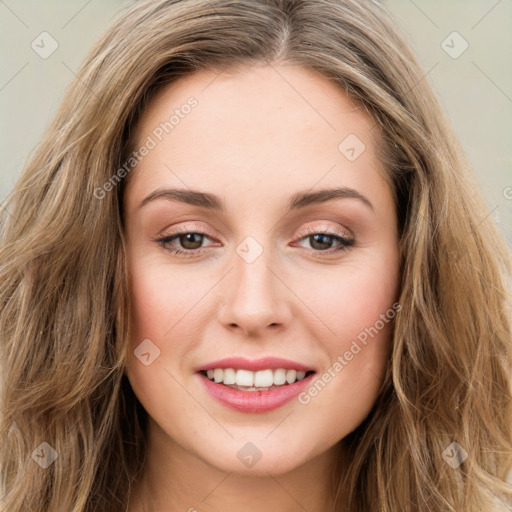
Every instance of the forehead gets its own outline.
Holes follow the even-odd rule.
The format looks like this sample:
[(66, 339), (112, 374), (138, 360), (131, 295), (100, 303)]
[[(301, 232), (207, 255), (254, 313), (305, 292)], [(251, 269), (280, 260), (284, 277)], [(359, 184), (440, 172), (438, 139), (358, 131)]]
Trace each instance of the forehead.
[[(376, 157), (376, 142), (379, 134), (373, 122), (364, 109), (351, 101), (339, 85), (312, 70), (298, 66), (273, 64), (249, 67), (226, 71), (203, 70), (190, 74), (161, 88), (148, 104), (134, 131), (135, 148), (141, 148), (150, 137), (156, 144), (137, 166), (130, 177), (128, 194), (139, 200), (155, 189), (164, 185), (208, 189), (221, 195), (238, 194), (243, 191), (246, 199), (263, 194), (267, 197), (277, 196), (282, 192), (289, 196), (296, 189), (342, 185), (367, 190), (369, 194), (378, 195), (382, 192), (384, 172)], [(192, 97), (196, 105), (192, 108), (183, 107), (191, 103)]]

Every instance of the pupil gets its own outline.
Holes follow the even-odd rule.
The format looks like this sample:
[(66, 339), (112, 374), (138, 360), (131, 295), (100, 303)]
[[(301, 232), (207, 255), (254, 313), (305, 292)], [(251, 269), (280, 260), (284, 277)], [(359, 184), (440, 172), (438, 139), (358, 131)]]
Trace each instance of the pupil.
[[(320, 242), (318, 242), (322, 245), (323, 244), (328, 246), (329, 244), (330, 235), (321, 234), (317, 234), (312, 236), (314, 241), (312, 245), (314, 248), (314, 246), (317, 242), (319, 238), (320, 240)], [(325, 247), (320, 247), (323, 248), (327, 248)], [(327, 241), (325, 240), (326, 238), (327, 240)]]
[[(182, 235), (182, 239), (180, 241), (184, 247), (191, 249), (195, 249), (201, 246), (201, 235), (197, 233), (188, 233), (184, 235)], [(194, 242), (194, 238), (198, 235), (199, 239), (199, 240)], [(188, 246), (189, 243), (193, 245), (192, 248)], [(194, 244), (199, 244), (198, 247), (195, 247)]]

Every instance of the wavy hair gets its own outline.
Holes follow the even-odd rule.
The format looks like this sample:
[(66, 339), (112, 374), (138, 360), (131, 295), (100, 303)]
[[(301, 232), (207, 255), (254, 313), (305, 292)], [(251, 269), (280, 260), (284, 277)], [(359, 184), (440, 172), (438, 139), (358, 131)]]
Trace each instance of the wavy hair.
[[(141, 0), (128, 5), (90, 51), (2, 211), (0, 259), (0, 345), (2, 369), (0, 441), (1, 509), (10, 512), (120, 512), (126, 509), (131, 485), (140, 474), (145, 455), (146, 414), (123, 374), (130, 332), (130, 300), (127, 284), (122, 202), (125, 179), (119, 179), (106, 194), (97, 192), (126, 160), (134, 127), (156, 89), (198, 69), (224, 70), (260, 63), (287, 62), (313, 69), (334, 82), (371, 116), (380, 135), (378, 148), (395, 199), (400, 235), (401, 267), (400, 313), (395, 319), (392, 354), (380, 393), (367, 419), (342, 441), (347, 452), (348, 471), (331, 474), (334, 490), (331, 509), (355, 512), (488, 511), (511, 502), (512, 487), (506, 478), (512, 466), (512, 331), (508, 283), (512, 270), (510, 252), (488, 213), (469, 164), (421, 68), (393, 18), (381, 4), (368, 0)], [(458, 458), (458, 468), (447, 463), (447, 455)]]

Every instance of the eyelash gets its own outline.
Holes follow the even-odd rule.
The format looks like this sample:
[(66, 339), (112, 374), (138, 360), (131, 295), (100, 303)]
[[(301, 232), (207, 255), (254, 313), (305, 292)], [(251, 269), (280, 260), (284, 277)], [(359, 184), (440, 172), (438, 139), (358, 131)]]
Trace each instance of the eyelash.
[[(355, 239), (349, 238), (339, 231), (320, 230), (309, 227), (303, 231), (298, 239), (299, 241), (314, 235), (323, 235), (331, 237), (334, 241), (338, 241), (340, 244), (338, 247), (325, 250), (318, 250), (312, 249), (310, 250), (321, 256), (324, 254), (330, 255), (344, 251), (355, 245)], [(196, 235), (211, 237), (208, 233), (200, 229), (198, 230), (188, 230), (176, 232), (161, 238), (154, 240), (163, 247), (163, 249), (177, 256), (192, 257), (203, 251), (204, 248), (187, 250), (170, 247), (168, 245), (169, 243), (183, 235), (190, 234), (198, 234)]]

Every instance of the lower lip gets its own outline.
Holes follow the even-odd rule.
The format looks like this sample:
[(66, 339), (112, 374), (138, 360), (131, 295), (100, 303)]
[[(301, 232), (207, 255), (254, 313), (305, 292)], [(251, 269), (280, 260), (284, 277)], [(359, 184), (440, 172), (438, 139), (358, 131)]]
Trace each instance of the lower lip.
[(199, 375), (207, 391), (222, 404), (234, 410), (247, 413), (264, 413), (279, 408), (292, 400), (306, 388), (315, 374), (311, 374), (303, 379), (292, 384), (284, 385), (265, 391), (247, 391), (235, 389), (224, 385), (213, 382), (200, 372)]

